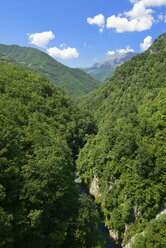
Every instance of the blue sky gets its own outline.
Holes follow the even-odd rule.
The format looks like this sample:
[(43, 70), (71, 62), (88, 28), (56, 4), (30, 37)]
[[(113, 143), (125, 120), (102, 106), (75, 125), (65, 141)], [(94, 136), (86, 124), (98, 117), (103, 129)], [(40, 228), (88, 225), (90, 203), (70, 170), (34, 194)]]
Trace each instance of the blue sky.
[(154, 39), (158, 37), (161, 33), (166, 32), (166, 0), (101, 0), (36, 0), (6, 0), (0, 2), (0, 43), (5, 44), (17, 44), (21, 46), (31, 46), (42, 50), (48, 53), (60, 62), (71, 67), (80, 67), (89, 66), (100, 60), (104, 59), (108, 55), (115, 55), (121, 52), (130, 51), (141, 52), (147, 49)]

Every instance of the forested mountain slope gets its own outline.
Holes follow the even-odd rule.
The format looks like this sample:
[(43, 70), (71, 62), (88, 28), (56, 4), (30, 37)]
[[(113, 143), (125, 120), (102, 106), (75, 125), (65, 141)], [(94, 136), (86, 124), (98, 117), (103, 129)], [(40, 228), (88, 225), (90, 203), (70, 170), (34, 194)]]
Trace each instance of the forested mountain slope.
[(51, 57), (47, 54), (37, 49), (29, 47), (22, 47), (15, 45), (6, 45), (0, 44), (0, 53), (8, 56), (14, 59), (16, 62), (29, 69), (40, 73), (49, 79), (54, 82), (63, 89), (70, 96), (74, 99), (76, 97), (81, 96), (97, 88), (101, 83), (86, 73), (79, 69), (73, 69), (63, 65)]
[(10, 64), (17, 64), (17, 62), (13, 59), (1, 53), (0, 54), (0, 61)]
[(6, 63), (0, 62), (0, 248), (34, 248), (38, 247), (43, 248), (72, 248), (103, 247), (98, 231), (99, 218), (97, 213), (90, 198), (83, 194), (79, 198), (79, 190), (75, 181), (75, 159), (79, 149), (83, 146), (86, 141), (86, 136), (96, 132), (94, 123), (86, 112), (80, 113), (80, 111), (70, 100), (59, 87), (37, 74), (26, 70), (15, 65), (10, 65)]
[(128, 53), (123, 53), (113, 56), (109, 56), (107, 57), (103, 60), (96, 63), (90, 67), (85, 68), (81, 68), (81, 69), (102, 82), (104, 82), (108, 81), (114, 72), (116, 68), (125, 62), (130, 60), (132, 57), (136, 55), (136, 53), (130, 52), (126, 52)]
[(99, 203), (104, 214), (106, 224), (119, 242), (125, 244), (137, 233), (147, 230), (153, 238), (153, 243), (156, 246), (150, 246), (143, 237), (134, 243), (133, 247), (145, 248), (154, 247), (158, 248), (166, 246), (166, 218), (164, 215), (162, 221), (157, 221), (152, 223), (153, 228), (150, 232), (148, 228), (149, 221), (155, 217), (157, 213), (166, 207), (166, 32), (157, 39), (156, 39), (152, 46), (145, 52), (136, 56), (118, 68), (108, 83), (104, 84), (98, 89), (89, 94), (80, 105), (89, 110), (93, 113), (98, 124), (98, 134), (90, 137), (86, 145), (81, 151), (77, 162), (77, 166), (81, 180), (91, 187), (95, 184), (98, 191), (96, 194), (96, 202)]

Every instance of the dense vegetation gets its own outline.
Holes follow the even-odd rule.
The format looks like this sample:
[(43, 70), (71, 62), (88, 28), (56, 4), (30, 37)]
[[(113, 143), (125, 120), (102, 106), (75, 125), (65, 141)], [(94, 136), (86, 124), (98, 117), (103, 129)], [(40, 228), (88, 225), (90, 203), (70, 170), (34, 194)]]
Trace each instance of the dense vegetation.
[[(90, 188), (95, 177), (99, 190), (94, 203), (100, 206), (107, 226), (114, 232), (118, 242), (124, 245), (131, 241), (133, 248), (163, 248), (166, 244), (166, 215), (155, 218), (160, 211), (166, 208), (166, 66), (166, 33), (159, 37), (147, 51), (134, 57), (128, 62), (117, 68), (110, 81), (81, 99), (80, 105), (82, 110), (78, 109), (64, 93), (61, 89), (40, 75), (26, 70), (16, 65), (14, 60), (7, 57), (5, 51), (0, 57), (0, 97), (0, 248), (37, 248), (103, 248), (104, 244), (98, 232), (99, 216), (91, 199), (85, 194), (79, 195), (79, 188), (75, 181), (75, 162), (77, 158), (77, 167), (81, 180)], [(43, 56), (48, 56), (36, 49), (7, 46), (15, 60), (27, 67), (31, 61), (34, 67), (39, 67), (39, 62), (48, 63), (47, 58), (44, 62)], [(33, 56), (29, 51), (37, 52), (39, 57)], [(96, 125), (88, 111), (93, 114), (98, 127)], [(17, 54), (23, 56), (17, 60)], [(23, 49), (23, 53), (19, 53), (20, 49)], [(26, 63), (22, 60), (26, 56)], [(41, 64), (41, 70), (45, 65)], [(61, 74), (61, 69), (57, 69)]]
[(5, 55), (0, 53), (0, 61), (10, 64), (17, 64), (17, 62), (13, 59)]
[(143, 232), (135, 238), (135, 242), (133, 242), (132, 247), (133, 248), (145, 248), (143, 247), (152, 248), (150, 247), (157, 248), (164, 248), (166, 245), (166, 237), (165, 233), (166, 227), (166, 215), (162, 215), (157, 219), (151, 220), (144, 232)]
[[(94, 176), (98, 178), (99, 193), (95, 201), (100, 205), (105, 217), (105, 221), (108, 227), (118, 235), (119, 242), (123, 240), (123, 244), (127, 243), (135, 234), (143, 231), (151, 219), (155, 217), (158, 212), (166, 207), (166, 33), (159, 37), (149, 49), (149, 50), (136, 56), (118, 68), (108, 83), (104, 84), (98, 89), (85, 97), (80, 105), (89, 110), (93, 113), (98, 124), (98, 133), (90, 137), (87, 143), (81, 151), (77, 162), (77, 166), (81, 179), (90, 187), (93, 180)], [(157, 239), (159, 244), (155, 246), (146, 245), (134, 247), (148, 248), (153, 247), (166, 247), (166, 229), (161, 228), (161, 234)], [(154, 232), (147, 227), (148, 233), (152, 236)], [(148, 238), (146, 234), (143, 243)], [(165, 216), (163, 216), (163, 222), (165, 223)]]
[(0, 53), (8, 56), (14, 59), (16, 62), (29, 69), (40, 73), (59, 86), (73, 99), (79, 96), (81, 96), (97, 88), (101, 83), (86, 73), (79, 69), (73, 69), (63, 65), (55, 60), (47, 54), (37, 49), (29, 47), (22, 47), (15, 45), (4, 45), (0, 44)]
[(91, 247), (95, 248), (103, 247), (98, 231), (99, 220), (97, 212), (90, 198), (83, 194), (79, 197), (79, 190), (75, 180), (75, 161), (78, 151), (86, 143), (86, 136), (96, 132), (94, 123), (86, 112), (81, 113), (65, 95), (62, 90), (55, 85), (39, 75), (14, 65), (7, 64), (8, 59), (5, 58), (6, 63), (0, 62), (0, 248), (56, 248), (84, 248)]

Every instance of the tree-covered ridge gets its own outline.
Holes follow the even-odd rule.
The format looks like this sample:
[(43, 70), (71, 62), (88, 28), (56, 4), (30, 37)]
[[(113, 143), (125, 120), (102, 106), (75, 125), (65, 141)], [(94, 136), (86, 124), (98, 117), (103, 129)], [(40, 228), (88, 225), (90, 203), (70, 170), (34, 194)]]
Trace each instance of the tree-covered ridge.
[[(118, 234), (119, 240), (125, 243), (136, 233), (143, 231), (148, 222), (161, 210), (166, 207), (166, 69), (166, 49), (165, 34), (163, 34), (164, 39), (160, 37), (155, 43), (155, 47), (158, 47), (158, 51), (154, 53), (151, 52), (152, 47), (147, 51), (134, 57), (128, 62), (118, 68), (108, 83), (104, 84), (98, 89), (85, 97), (82, 106), (92, 111), (98, 124), (98, 133), (90, 138), (85, 146), (81, 151), (77, 163), (77, 167), (81, 178), (89, 187), (91, 184), (95, 175), (98, 179), (99, 195), (96, 200), (101, 206), (108, 227)], [(166, 236), (166, 230), (163, 235), (164, 240)]]
[(17, 62), (13, 59), (5, 55), (0, 53), (0, 61), (10, 64), (17, 64)]
[(63, 65), (51, 57), (47, 54), (37, 49), (29, 47), (22, 47), (15, 45), (4, 45), (0, 44), (0, 53), (8, 56), (14, 59), (18, 63), (26, 68), (40, 73), (59, 86), (70, 96), (74, 99), (75, 98), (83, 95), (97, 88), (101, 83), (97, 80), (91, 77), (91, 76), (79, 69), (73, 69)]
[(98, 236), (98, 215), (91, 200), (86, 196), (79, 197), (79, 189), (74, 181), (75, 177), (75, 166), (74, 161), (79, 149), (83, 146), (86, 141), (86, 136), (95, 132), (95, 127), (91, 118), (86, 112), (82, 113), (78, 109), (63, 92), (60, 88), (45, 79), (39, 75), (16, 66), (0, 62), (0, 248), (20, 248), (18, 247), (37, 248), (66, 247), (70, 248), (103, 247)]
[(166, 33), (161, 34), (158, 38), (157, 38), (149, 49), (149, 52), (152, 53), (156, 53), (161, 51), (162, 50), (166, 51), (165, 42), (166, 44)]

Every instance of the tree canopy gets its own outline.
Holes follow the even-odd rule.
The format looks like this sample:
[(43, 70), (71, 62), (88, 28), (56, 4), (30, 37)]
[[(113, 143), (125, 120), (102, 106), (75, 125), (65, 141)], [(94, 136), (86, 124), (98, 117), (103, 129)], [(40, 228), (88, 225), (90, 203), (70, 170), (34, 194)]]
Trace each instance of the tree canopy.
[[(72, 247), (78, 247), (78, 242), (84, 248), (90, 231), (94, 222), (94, 232), (98, 231), (98, 216), (96, 211), (91, 207), (93, 219), (91, 221), (88, 215), (82, 216), (81, 211), (90, 211), (91, 201), (85, 198), (82, 204), (79, 195), (79, 190), (75, 181), (75, 160), (79, 150), (85, 143), (88, 135), (95, 133), (96, 127), (90, 116), (87, 112), (81, 112), (70, 100), (59, 87), (37, 74), (26, 70), (18, 66), (0, 62), (0, 248), (17, 248), (21, 247), (34, 248), (68, 247), (66, 244), (72, 239)], [(99, 247), (98, 244), (100, 238), (96, 238), (90, 243), (89, 247)], [(76, 234), (85, 232), (88, 234), (81, 236)], [(70, 230), (72, 229), (73, 236), (71, 237)]]
[(166, 207), (166, 104), (166, 34), (162, 34), (147, 51), (134, 57), (128, 62), (117, 68), (114, 74), (108, 83), (104, 84), (98, 89), (85, 96), (79, 105), (92, 112), (98, 125), (98, 131), (97, 135), (92, 135), (80, 153), (77, 163), (77, 168), (80, 174), (81, 179), (90, 187), (95, 174), (98, 180), (99, 191), (100, 193), (96, 200), (100, 205), (105, 216), (105, 220), (108, 227), (118, 233), (120, 238), (124, 239), (124, 243), (128, 241), (135, 233), (142, 231), (150, 220), (155, 217), (158, 212)]

